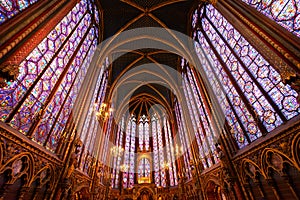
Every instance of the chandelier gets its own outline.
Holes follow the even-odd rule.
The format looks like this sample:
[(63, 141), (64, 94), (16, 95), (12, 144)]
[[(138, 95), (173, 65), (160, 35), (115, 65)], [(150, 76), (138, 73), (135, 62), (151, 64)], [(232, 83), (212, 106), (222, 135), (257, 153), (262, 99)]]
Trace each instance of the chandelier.
[(119, 157), (123, 155), (124, 150), (125, 149), (119, 146), (113, 146), (115, 147), (111, 147), (110, 152), (111, 150), (111, 155), (114, 157)]
[(109, 117), (113, 110), (111, 107), (110, 109), (107, 103), (101, 103), (100, 107), (99, 105), (99, 110), (97, 110), (97, 108), (98, 104), (96, 103), (95, 102), (94, 107), (96, 114), (97, 119), (100, 119), (98, 120), (102, 119), (103, 121), (107, 120), (108, 116)]
[(129, 168), (129, 166), (125, 164), (124, 164), (120, 166), (120, 171), (123, 172), (127, 172)]

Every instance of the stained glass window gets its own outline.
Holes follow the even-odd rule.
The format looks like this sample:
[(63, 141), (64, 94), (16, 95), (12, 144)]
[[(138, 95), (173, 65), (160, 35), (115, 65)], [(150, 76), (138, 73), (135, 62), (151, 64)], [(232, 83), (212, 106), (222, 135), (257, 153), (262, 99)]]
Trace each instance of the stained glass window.
[(133, 187), (134, 183), (135, 164), (135, 146), (136, 130), (136, 119), (134, 118), (132, 118), (132, 123), (131, 138), (130, 155), (129, 173), (129, 186), (130, 188)]
[(126, 130), (125, 144), (124, 161), (124, 165), (125, 169), (123, 175), (123, 187), (126, 188), (132, 188), (134, 184), (135, 161), (135, 151), (136, 123), (136, 117), (134, 116), (132, 116), (128, 122)]
[(204, 169), (211, 166), (218, 161), (216, 154), (216, 149), (215, 145), (219, 137), (216, 133), (211, 122), (210, 116), (208, 113), (208, 109), (205, 104), (201, 93), (198, 84), (196, 84), (200, 81), (197, 81), (194, 70), (190, 69), (186, 62), (182, 61), (183, 66), (182, 67), (186, 69), (186, 73), (182, 73), (184, 86), (184, 91), (186, 98), (188, 106), (189, 113), (192, 118), (193, 127), (195, 134), (195, 138), (198, 144), (199, 150), (200, 158), (203, 163)]
[(191, 156), (191, 152), (190, 148), (191, 148), (189, 141), (189, 137), (188, 137), (186, 128), (187, 128), (185, 123), (183, 114), (180, 102), (177, 101), (177, 99), (175, 99), (175, 110), (176, 118), (178, 126), (179, 141), (177, 141), (177, 143), (175, 147), (175, 155), (178, 156), (182, 156), (183, 154), (183, 160), (180, 161), (182, 166), (183, 166), (181, 170), (180, 171), (181, 175), (180, 175), (182, 179), (183, 176), (189, 179), (191, 176), (191, 169), (190, 164)]
[[(177, 179), (177, 168), (175, 158), (175, 151), (171, 128), (170, 127), (169, 121), (166, 116), (161, 121), (156, 115), (152, 115), (151, 118), (141, 114), (137, 125), (136, 118), (133, 114), (128, 121), (125, 133), (120, 130), (124, 130), (125, 118), (123, 117), (121, 125), (122, 129), (118, 128), (116, 133), (117, 135), (115, 140), (118, 147), (121, 148), (124, 141), (124, 154), (113, 158), (112, 185), (114, 188), (118, 188), (120, 175), (120, 171), (123, 171), (123, 177), (122, 184), (124, 188), (131, 188), (134, 183), (135, 164), (137, 166), (138, 176), (139, 178), (144, 177), (148, 177), (147, 181), (152, 182), (152, 175), (151, 170), (153, 167), (154, 173), (154, 183), (158, 186), (167, 187), (167, 180), (166, 167), (169, 167), (170, 186), (174, 186), (178, 184)], [(138, 156), (139, 160), (137, 160), (135, 153), (139, 148), (135, 146), (136, 142), (136, 133), (139, 137), (138, 144), (141, 149), (140, 143), (147, 148), (142, 151), (150, 152), (150, 135), (152, 136), (153, 152), (153, 157), (149, 158), (141, 152), (141, 156)], [(122, 158), (124, 158), (124, 162), (122, 164)]]
[(276, 22), (300, 38), (300, 1), (298, 0), (270, 0), (266, 1), (266, 0), (261, 1), (253, 0), (242, 0), (242, 1), (255, 8), (260, 12)]
[[(113, 170), (113, 180), (112, 185), (114, 188), (118, 188), (120, 183), (121, 160), (123, 155), (121, 153), (114, 157)], [(118, 125), (117, 130), (118, 130), (116, 134), (116, 146), (118, 149), (122, 149), (123, 144), (123, 140), (124, 132), (123, 134), (124, 128), (124, 117), (122, 117), (121, 123)]]
[(166, 149), (168, 164), (169, 172), (170, 186), (174, 186), (178, 184), (177, 181), (177, 168), (175, 162), (175, 156), (173, 140), (172, 133), (170, 127), (169, 121), (166, 116), (165, 118), (164, 116), (164, 130), (166, 142)]
[(139, 130), (138, 128), (139, 136), (139, 146), (140, 150), (143, 150), (144, 142), (144, 138), (143, 140), (144, 136), (144, 126), (142, 121), (142, 117), (139, 122), (139, 126), (138, 124)]
[[(195, 45), (196, 51), (201, 61), (203, 61), (202, 66), (206, 74), (222, 108), (228, 123), (232, 128), (233, 135), (236, 139), (238, 146), (241, 148), (260, 137), (264, 133), (270, 132), (283, 123), (288, 120), (299, 114), (300, 110), (296, 101), (297, 93), (288, 85), (283, 84), (279, 74), (247, 41), (212, 5), (205, 5), (197, 10), (194, 14), (194, 36), (196, 41)], [(205, 59), (209, 59), (212, 63), (205, 63)]]
[[(12, 82), (8, 82), (8, 86), (0, 90), (0, 114), (1, 120), (7, 123), (24, 134), (32, 136), (33, 140), (40, 144), (45, 146), (52, 151), (56, 150), (60, 138), (71, 113), (85, 77), (94, 52), (97, 44), (95, 36), (97, 30), (91, 26), (91, 16), (86, 11), (86, 1), (81, 1), (64, 17), (48, 35), (27, 57), (20, 65), (20, 73), (16, 81)], [(89, 130), (96, 134), (95, 122), (90, 123), (91, 111), (88, 117), (90, 127)], [(85, 141), (85, 136), (83, 133), (80, 137)], [(26, 4), (26, 1), (17, 1), (20, 3)], [(92, 142), (90, 147), (90, 151), (93, 147)], [(87, 126), (83, 130), (87, 131)], [(90, 139), (86, 144), (90, 143)], [(27, 3), (34, 3), (32, 1)]]
[(152, 128), (153, 146), (153, 156), (154, 174), (154, 182), (158, 187), (160, 184), (160, 171), (159, 173), (160, 168), (159, 155), (159, 151), (157, 139), (158, 130), (157, 129), (157, 120), (156, 116), (152, 116), (151, 120)]
[[(109, 159), (111, 155), (107, 155), (109, 154), (109, 151), (106, 151), (110, 149), (109, 148), (110, 137), (113, 125), (113, 118), (114, 120), (112, 113), (108, 118), (107, 127), (107, 131), (104, 138), (104, 144), (102, 149), (103, 151), (102, 150), (102, 155), (100, 155), (100, 160), (104, 163), (106, 163), (106, 161), (110, 161), (108, 159), (109, 156)], [(109, 166), (111, 166), (111, 163), (109, 163)], [(95, 141), (94, 139), (93, 141)]]
[[(84, 4), (80, 3), (57, 25), (41, 43), (38, 47), (34, 49), (30, 55), (21, 63), (20, 74), (15, 82), (9, 82), (7, 87), (1, 90), (0, 99), (1, 105), (0, 115), (2, 120), (5, 121), (5, 120), (13, 110), (17, 104), (24, 96), (29, 89), (33, 89), (32, 86), (34, 82), (38, 77), (44, 75), (45, 76), (54, 77), (48, 81), (48, 82), (50, 86), (54, 84), (57, 78), (57, 76), (49, 66), (51, 60), (52, 61), (51, 65), (56, 66), (59, 64), (63, 64), (62, 61), (63, 59), (60, 57), (55, 58), (55, 62), (52, 58), (56, 52), (61, 52), (61, 55), (65, 55), (70, 45), (66, 37), (71, 34), (74, 35), (73, 38), (76, 37), (77, 31), (74, 26), (83, 18), (84, 10), (79, 8)], [(78, 16), (75, 18), (71, 18), (72, 14)], [(29, 105), (33, 106), (33, 103), (28, 103)], [(56, 73), (60, 73), (61, 69), (56, 72)], [(45, 100), (45, 96), (43, 96), (42, 100)], [(33, 90), (34, 95), (36, 90)], [(74, 51), (74, 47), (71, 52)], [(54, 82), (49, 82), (50, 80)], [(44, 84), (39, 84), (42, 86)], [(48, 66), (48, 69), (45, 67)]]
[(149, 123), (147, 119), (146, 120), (146, 121), (144, 125), (144, 134), (145, 138), (144, 141), (145, 145), (145, 149), (146, 151), (150, 150), (150, 146), (149, 142), (150, 140), (149, 127)]
[(0, 25), (20, 12), (29, 6), (33, 4), (39, 0), (1, 0), (0, 3)]
[(171, 186), (177, 185), (177, 172), (175, 164), (175, 158), (173, 144), (170, 127), (167, 119), (162, 117), (158, 117), (155, 113), (151, 118), (152, 133), (153, 145), (153, 155), (154, 177), (154, 183), (158, 186), (167, 187), (167, 180), (166, 167), (169, 168), (169, 177)]
[(143, 178), (145, 177), (150, 179), (151, 172), (151, 168), (149, 159), (145, 158), (143, 158), (139, 161), (138, 166), (138, 176), (139, 178)]
[(139, 146), (140, 150), (144, 150), (148, 151), (150, 146), (149, 145), (149, 121), (146, 116), (147, 115), (143, 115), (140, 117), (139, 124), (139, 130), (138, 128), (139, 134)]
[[(80, 131), (81, 135), (80, 136), (81, 141), (82, 141), (85, 143), (87, 139), (86, 138), (89, 132), (90, 124), (92, 120), (93, 122), (93, 124), (96, 120), (96, 111), (98, 111), (100, 106), (103, 102), (103, 98), (102, 95), (105, 95), (107, 80), (107, 75), (108, 75), (107, 71), (105, 72), (104, 73), (105, 65), (102, 65), (101, 70), (99, 74), (94, 93), (91, 102), (89, 109), (89, 111), (84, 124), (82, 131)], [(101, 94), (98, 97), (97, 94)], [(97, 88), (99, 88), (98, 92), (97, 90)]]

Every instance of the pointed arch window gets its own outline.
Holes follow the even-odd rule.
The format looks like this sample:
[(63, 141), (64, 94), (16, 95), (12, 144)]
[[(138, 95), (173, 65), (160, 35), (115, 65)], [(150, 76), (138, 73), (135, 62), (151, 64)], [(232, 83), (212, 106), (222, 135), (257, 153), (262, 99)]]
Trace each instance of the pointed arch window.
[[(93, 96), (91, 100), (89, 105), (88, 112), (86, 115), (84, 123), (82, 127), (83, 128), (78, 127), (78, 133), (80, 133), (80, 138), (84, 145), (83, 146), (83, 151), (81, 157), (81, 161), (79, 167), (82, 171), (83, 170), (85, 163), (85, 159), (87, 155), (97, 154), (95, 153), (98, 151), (93, 151), (93, 148), (98, 145), (95, 144), (96, 140), (95, 137), (100, 137), (99, 134), (99, 130), (100, 128), (98, 120), (96, 116), (97, 111), (98, 111), (100, 106), (103, 102), (106, 91), (108, 72), (108, 71), (104, 69), (107, 69), (108, 65), (108, 59), (106, 58), (102, 66), (101, 67), (97, 80), (95, 89), (93, 92)], [(105, 161), (104, 156), (99, 156), (99, 161), (103, 162)], [(85, 75), (87, 71), (88, 70), (85, 70)], [(104, 147), (106, 145), (103, 145), (103, 149)], [(91, 57), (92, 59), (92, 54)]]
[(140, 117), (138, 128), (139, 127), (138, 131), (139, 133), (139, 146), (140, 150), (146, 149), (144, 150), (148, 151), (150, 147), (149, 144), (150, 139), (149, 136), (149, 121), (145, 114)]
[(157, 117), (155, 113), (151, 118), (152, 133), (153, 141), (153, 147), (154, 177), (154, 181), (157, 186), (167, 187), (166, 186), (166, 181), (167, 177), (165, 169), (166, 164), (168, 164), (172, 162), (165, 156), (166, 146), (166, 145), (163, 139), (163, 119)]
[(132, 115), (128, 122), (126, 130), (125, 143), (124, 159), (123, 186), (125, 188), (132, 188), (134, 184), (135, 161), (135, 151), (136, 123), (136, 117)]
[(157, 118), (156, 116), (152, 116), (151, 120), (152, 124), (152, 128), (153, 146), (153, 153), (154, 171), (154, 181), (157, 186), (160, 186), (161, 184), (161, 182), (160, 177), (161, 179), (160, 172), (160, 166), (159, 149), (159, 145), (157, 139), (158, 139), (157, 134), (159, 134), (160, 131), (158, 130), (157, 125), (159, 123)]
[(149, 159), (147, 158), (143, 158), (139, 161), (138, 166), (138, 176), (139, 180), (141, 180), (143, 182), (150, 183), (151, 175), (151, 164)]
[[(136, 125), (136, 119), (134, 115), (132, 115), (129, 121), (125, 132), (123, 133), (119, 127), (117, 131), (116, 142), (117, 148), (122, 148), (123, 141), (125, 142), (124, 151), (124, 156), (123, 155), (113, 158), (112, 185), (114, 188), (118, 188), (119, 184), (120, 171), (123, 171), (123, 180), (122, 184), (124, 188), (129, 188), (133, 186), (134, 182), (134, 168), (136, 163), (138, 174), (138, 180), (141, 180), (147, 176), (147, 182), (152, 182), (152, 168), (154, 172), (154, 183), (158, 186), (167, 187), (167, 178), (170, 177), (170, 186), (174, 186), (178, 184), (177, 179), (177, 167), (175, 161), (175, 150), (169, 122), (167, 117), (163, 117), (161, 123), (157, 115), (152, 115), (151, 119), (142, 115)], [(149, 146), (150, 151), (150, 139), (144, 139), (151, 136), (153, 147), (153, 158), (146, 157), (141, 153), (141, 159), (137, 158), (135, 154), (137, 150), (135, 138), (135, 129), (139, 137), (139, 148), (141, 143), (147, 148), (147, 142)], [(122, 130), (124, 130), (125, 121), (123, 116), (122, 123)], [(166, 175), (166, 165), (169, 169), (169, 173)], [(124, 159), (122, 164), (122, 158)]]
[(241, 148), (267, 133), (273, 130), (288, 120), (299, 114), (300, 110), (296, 100), (297, 94), (289, 85), (283, 84), (279, 74), (237, 30), (212, 5), (206, 5), (202, 4), (194, 13), (193, 23), (195, 44), (196, 51), (200, 59), (209, 59), (212, 63), (203, 63), (203, 67), (206, 74), (222, 108), (228, 123), (232, 128), (233, 133), (239, 148)]

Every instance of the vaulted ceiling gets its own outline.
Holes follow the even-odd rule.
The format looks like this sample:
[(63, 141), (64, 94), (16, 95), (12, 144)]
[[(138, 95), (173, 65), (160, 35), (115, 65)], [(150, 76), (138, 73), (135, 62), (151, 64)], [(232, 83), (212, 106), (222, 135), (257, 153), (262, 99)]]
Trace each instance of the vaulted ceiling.
[[(193, 7), (197, 4), (197, 0), (99, 0), (103, 14), (103, 40), (111, 38), (125, 31), (146, 27), (157, 27), (171, 29), (182, 33), (188, 35), (189, 32), (191, 12)], [(162, 66), (167, 66), (176, 70), (180, 68), (180, 57), (173, 53), (162, 49), (146, 48), (141, 48), (124, 49), (120, 50), (120, 48), (112, 52), (109, 56), (113, 63), (111, 64), (110, 81), (111, 88), (116, 90), (115, 85), (129, 71), (133, 69), (138, 69), (142, 66), (148, 64), (149, 67), (156, 66), (163, 68)], [(152, 81), (138, 85), (138, 84), (130, 96), (130, 100), (126, 102), (122, 102), (123, 97), (120, 98), (120, 91), (117, 92), (120, 100), (117, 104), (128, 104), (129, 110), (137, 115), (145, 114), (151, 105), (159, 104), (164, 107), (167, 111), (171, 113), (171, 99), (172, 93), (167, 84), (162, 81), (158, 83)], [(151, 76), (163, 79), (166, 74), (160, 73), (153, 75), (146, 70), (138, 75), (144, 75), (151, 79)], [(136, 83), (141, 82), (141, 78), (133, 78), (130, 79), (130, 84), (136, 81)], [(129, 83), (121, 82), (123, 86)], [(147, 42), (154, 42), (150, 40)]]

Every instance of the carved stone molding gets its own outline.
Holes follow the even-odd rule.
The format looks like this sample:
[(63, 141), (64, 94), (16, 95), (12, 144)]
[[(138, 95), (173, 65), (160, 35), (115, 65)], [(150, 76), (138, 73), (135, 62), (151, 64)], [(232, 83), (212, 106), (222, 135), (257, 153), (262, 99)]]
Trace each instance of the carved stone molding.
[(72, 182), (71, 193), (73, 195), (75, 195), (75, 193), (79, 192), (83, 189), (85, 189), (89, 190), (91, 183), (91, 178), (86, 175), (81, 173), (78, 171), (74, 171), (74, 173), (72, 177), (71, 184)]
[(0, 168), (0, 174), (5, 173), (8, 178), (5, 184), (11, 185), (15, 183), (16, 180), (21, 179), (23, 183), (22, 188), (30, 188), (34, 183), (38, 187), (42, 187), (47, 184), (47, 187), (53, 189), (55, 182), (57, 178), (57, 172), (60, 167), (55, 165), (51, 163), (47, 160), (32, 152), (27, 151), (26, 149), (8, 140), (1, 138), (0, 143), (1, 148), (0, 149), (1, 153)]
[(285, 170), (285, 166), (289, 165), (290, 166), (294, 167), (300, 171), (299, 162), (299, 150), (300, 146), (299, 145), (300, 138), (297, 132), (296, 137), (290, 136), (283, 139), (279, 141), (265, 146), (262, 143), (263, 148), (254, 152), (248, 156), (243, 158), (242, 160), (234, 160), (234, 164), (241, 180), (244, 185), (247, 185), (249, 178), (255, 181), (259, 175), (263, 176), (266, 181), (271, 179), (270, 175), (272, 171), (276, 171), (280, 175), (283, 177), (286, 176)]
[(22, 135), (21, 134), (19, 138), (17, 135), (22, 133), (13, 133), (6, 130), (0, 127), (0, 137), (7, 142), (4, 142), (13, 148), (17, 148), (25, 152), (31, 152), (35, 154), (33, 155), (38, 155), (39, 157), (49, 161), (51, 163), (60, 166), (62, 166), (62, 161), (59, 159), (52, 153), (48, 151), (36, 143), (25, 137), (27, 136)]

